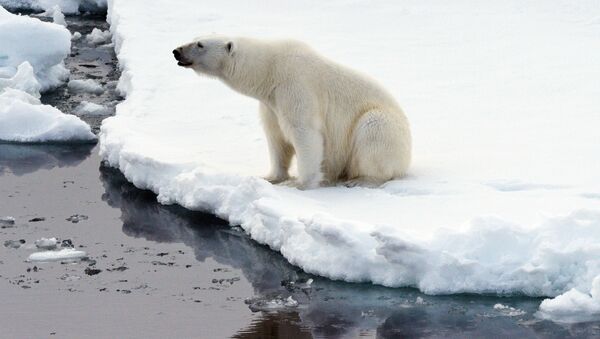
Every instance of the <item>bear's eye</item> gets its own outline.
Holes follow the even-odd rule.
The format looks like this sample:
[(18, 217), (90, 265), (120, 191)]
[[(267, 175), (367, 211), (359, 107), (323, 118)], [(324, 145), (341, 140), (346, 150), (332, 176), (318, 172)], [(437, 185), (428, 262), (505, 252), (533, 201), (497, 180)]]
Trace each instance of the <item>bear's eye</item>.
[(198, 42), (197, 45), (199, 48), (203, 48), (204, 47), (202, 43), (200, 42)]

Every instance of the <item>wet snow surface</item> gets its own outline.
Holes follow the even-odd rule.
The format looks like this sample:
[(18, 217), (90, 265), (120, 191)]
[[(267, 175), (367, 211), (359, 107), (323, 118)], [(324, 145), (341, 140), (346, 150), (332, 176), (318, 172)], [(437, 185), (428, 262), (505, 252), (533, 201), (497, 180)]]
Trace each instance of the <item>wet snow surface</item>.
[[(193, 4), (187, 1), (158, 1), (151, 8), (140, 0), (109, 2), (111, 29), (123, 73), (119, 86), (128, 96), (117, 108), (117, 116), (105, 119), (100, 136), (101, 155), (138, 187), (155, 191), (160, 202), (213, 213), (239, 226), (256, 241), (280, 252), (288, 261), (307, 272), (334, 279), (398, 287), (413, 286), (428, 294), (471, 293), (552, 297), (543, 304), (539, 316), (558, 321), (597, 318), (599, 301), (593, 282), (600, 278), (600, 210), (596, 196), (600, 190), (600, 111), (600, 24), (600, 4), (596, 1), (530, 1), (461, 2), (429, 1), (382, 1), (375, 5), (367, 1), (262, 2), (214, 1)], [(268, 172), (267, 149), (256, 111), (257, 103), (236, 93), (215, 81), (176, 66), (170, 50), (200, 34), (210, 32), (266, 37), (293, 37), (306, 41), (327, 56), (376, 77), (397, 97), (411, 121), (414, 139), (414, 163), (408, 177), (375, 189), (333, 187), (307, 191), (271, 185), (258, 177)]]

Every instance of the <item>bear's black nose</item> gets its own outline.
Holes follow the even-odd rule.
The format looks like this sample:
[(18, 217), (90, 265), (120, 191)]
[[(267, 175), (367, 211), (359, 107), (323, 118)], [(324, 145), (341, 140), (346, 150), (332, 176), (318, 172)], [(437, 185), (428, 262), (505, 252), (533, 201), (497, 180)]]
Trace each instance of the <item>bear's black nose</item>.
[(178, 49), (174, 49), (176, 50), (173, 50), (173, 52), (175, 59), (179, 61), (181, 57), (181, 54), (179, 50)]

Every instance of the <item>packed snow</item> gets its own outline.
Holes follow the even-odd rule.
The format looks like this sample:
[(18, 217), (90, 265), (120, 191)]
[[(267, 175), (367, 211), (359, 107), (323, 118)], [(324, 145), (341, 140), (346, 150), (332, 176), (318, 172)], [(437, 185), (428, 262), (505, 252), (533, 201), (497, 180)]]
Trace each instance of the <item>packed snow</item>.
[[(118, 88), (128, 96), (117, 108), (116, 116), (104, 120), (101, 135), (101, 154), (113, 166), (118, 167), (135, 186), (157, 192), (159, 202), (213, 213), (242, 228), (257, 241), (278, 251), (290, 262), (308, 272), (349, 282), (370, 282), (392, 287), (413, 286), (429, 294), (470, 293), (520, 294), (551, 297), (540, 306), (540, 314), (549, 319), (597, 317), (600, 303), (595, 282), (600, 278), (600, 175), (600, 111), (600, 4), (596, 1), (498, 1), (492, 2), (400, 1), (307, 1), (294, 3), (277, 1), (212, 1), (197, 3), (182, 0), (156, 1), (149, 7), (143, 0), (109, 1), (109, 19), (122, 73)], [(305, 41), (326, 56), (375, 77), (396, 96), (411, 122), (414, 140), (414, 161), (408, 176), (377, 189), (333, 187), (304, 191), (270, 184), (259, 177), (268, 172), (268, 155), (254, 100), (239, 95), (218, 82), (178, 67), (170, 54), (173, 48), (209, 32), (267, 38), (290, 37)]]
[(87, 256), (85, 251), (76, 250), (71, 248), (65, 248), (55, 251), (51, 250), (33, 253), (28, 257), (28, 261), (35, 262), (63, 261), (77, 260), (86, 258)]
[(107, 0), (0, 0), (0, 6), (7, 8), (16, 10), (20, 9), (41, 10), (46, 11), (58, 6), (60, 7), (62, 12), (66, 14), (77, 14), (81, 12), (92, 11), (92, 12), (101, 11), (107, 7)]
[(92, 79), (72, 79), (74, 80), (69, 80), (68, 85), (68, 89), (76, 93), (81, 92), (85, 92), (94, 94), (98, 95), (104, 92), (102, 85), (96, 81)]

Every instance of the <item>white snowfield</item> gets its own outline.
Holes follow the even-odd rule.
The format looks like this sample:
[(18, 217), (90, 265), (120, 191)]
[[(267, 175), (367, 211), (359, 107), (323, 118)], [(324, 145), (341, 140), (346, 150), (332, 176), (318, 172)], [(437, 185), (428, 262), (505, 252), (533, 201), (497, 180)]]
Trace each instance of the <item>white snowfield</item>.
[(63, 62), (70, 50), (71, 36), (68, 30), (57, 24), (41, 22), (39, 19), (11, 14), (0, 6), (0, 142), (87, 142), (97, 140), (88, 125), (76, 116), (65, 114), (56, 108), (48, 105), (41, 105), (39, 92), (51, 89), (63, 83), (69, 75)]
[[(115, 116), (105, 120), (101, 132), (101, 154), (137, 186), (157, 192), (159, 202), (214, 213), (243, 228), (253, 239), (269, 246), (309, 273), (352, 282), (370, 282), (392, 287), (413, 286), (428, 294), (465, 293), (519, 294), (551, 297), (540, 305), (540, 317), (569, 322), (600, 317), (600, 136), (600, 3), (596, 1), (452, 1), (305, 1), (293, 3), (277, 1), (209, 1), (161, 0), (148, 7), (143, 0), (109, 0), (109, 21), (123, 74), (118, 88), (128, 95)], [(395, 95), (411, 121), (414, 143), (414, 161), (408, 176), (377, 189), (332, 187), (306, 191), (272, 185), (259, 178), (268, 172), (267, 148), (257, 113), (258, 102), (237, 94), (214, 79), (200, 77), (177, 66), (170, 51), (197, 36), (213, 33), (269, 38), (288, 37), (303, 40), (328, 57), (373, 76)]]

